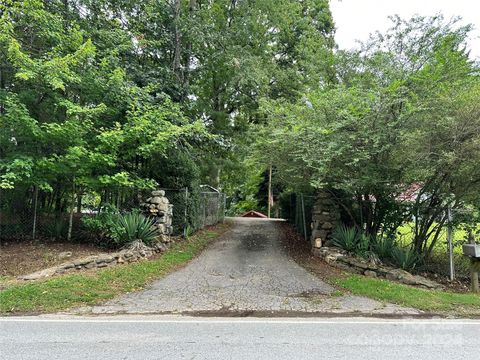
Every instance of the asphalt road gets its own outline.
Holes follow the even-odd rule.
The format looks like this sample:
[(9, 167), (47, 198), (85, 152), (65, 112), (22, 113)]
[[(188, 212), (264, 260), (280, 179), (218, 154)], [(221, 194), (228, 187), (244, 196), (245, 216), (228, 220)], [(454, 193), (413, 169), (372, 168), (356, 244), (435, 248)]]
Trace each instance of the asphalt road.
[(103, 359), (260, 359), (346, 359), (350, 360), (365, 359), (420, 359), (424, 360), (435, 359), (479, 359), (480, 321), (438, 320), (314, 319), (264, 319), (198, 318), (144, 316), (123, 317), (116, 316), (103, 318), (0, 318), (0, 358), (5, 360), (12, 359)]
[(368, 298), (350, 295), (338, 296), (333, 287), (302, 268), (286, 253), (282, 240), (282, 222), (267, 219), (232, 218), (232, 228), (185, 267), (162, 278), (141, 291), (123, 295), (102, 305), (80, 310), (84, 313), (107, 314), (198, 314), (207, 312), (216, 316), (229, 316), (235, 313), (264, 314), (299, 316), (298, 313), (309, 314), (321, 313), (392, 314), (419, 314), (417, 310), (376, 301)]

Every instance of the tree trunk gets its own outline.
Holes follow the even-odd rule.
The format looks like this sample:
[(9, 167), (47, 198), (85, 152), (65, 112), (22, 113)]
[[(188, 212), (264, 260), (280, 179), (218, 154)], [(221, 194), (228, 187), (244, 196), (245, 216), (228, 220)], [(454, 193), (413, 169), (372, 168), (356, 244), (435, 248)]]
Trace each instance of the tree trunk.
[(34, 207), (33, 220), (32, 235), (32, 239), (35, 240), (36, 236), (37, 217), (38, 198), (38, 186), (35, 186), (34, 195)]
[[(4, 71), (4, 64), (2, 63), (0, 63), (0, 90), (4, 90), (5, 88)], [(5, 110), (4, 109), (4, 105), (3, 101), (0, 101), (0, 114), (4, 114)]]
[(82, 205), (82, 195), (79, 193), (77, 196), (77, 207), (76, 211), (77, 213), (81, 213)]
[(173, 70), (178, 79), (180, 83), (184, 83), (183, 82), (181, 67), (181, 36), (179, 24), (180, 20), (181, 6), (181, 0), (175, 0), (174, 7), (174, 22), (175, 26), (174, 53)]
[[(188, 41), (185, 46), (186, 50), (186, 57), (185, 62), (186, 62), (184, 74), (183, 73), (184, 79), (184, 86), (186, 90), (187, 88), (188, 90), (191, 65), (192, 57), (192, 43), (191, 39), (188, 39)], [(196, 7), (196, 0), (189, 0), (189, 20), (193, 22), (193, 19), (194, 11)]]
[(71, 241), (72, 230), (73, 224), (73, 216), (75, 208), (75, 191), (76, 193), (75, 186), (75, 176), (73, 179), (73, 185), (71, 202), (69, 218), (68, 232), (67, 237), (67, 241)]

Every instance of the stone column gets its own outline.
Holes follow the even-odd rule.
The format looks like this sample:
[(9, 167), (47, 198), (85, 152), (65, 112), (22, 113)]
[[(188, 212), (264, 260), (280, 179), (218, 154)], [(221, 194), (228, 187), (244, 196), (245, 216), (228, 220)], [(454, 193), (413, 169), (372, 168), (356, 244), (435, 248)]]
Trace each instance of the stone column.
[(173, 212), (173, 206), (165, 196), (165, 190), (156, 190), (151, 192), (151, 197), (147, 198), (144, 203), (141, 204), (144, 213), (148, 218), (153, 218), (155, 222), (155, 226), (159, 231), (162, 242), (170, 242), (170, 236), (173, 232), (172, 222)]
[(312, 217), (312, 235), (311, 239), (312, 247), (317, 248), (324, 246), (328, 246), (331, 241), (334, 229), (339, 225), (340, 219), (340, 214), (339, 209), (332, 195), (327, 191), (323, 190), (318, 193), (316, 202), (313, 208)]

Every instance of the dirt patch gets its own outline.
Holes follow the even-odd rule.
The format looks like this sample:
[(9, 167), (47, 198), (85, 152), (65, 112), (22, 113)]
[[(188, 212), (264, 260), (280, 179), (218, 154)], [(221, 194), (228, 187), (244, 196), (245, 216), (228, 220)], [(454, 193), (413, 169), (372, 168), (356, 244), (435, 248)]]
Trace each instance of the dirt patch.
[(101, 253), (112, 252), (106, 249), (97, 247), (90, 244), (47, 242), (28, 241), (24, 242), (11, 242), (0, 244), (0, 277), (14, 277), (27, 274), (63, 263), (71, 259), (75, 259)]
[(302, 236), (301, 237), (289, 223), (282, 223), (281, 225), (283, 229), (283, 239), (282, 237), (283, 245), (289, 255), (300, 265), (321, 279), (330, 282), (329, 280), (342, 276), (342, 272), (340, 269), (333, 267), (322, 261), (311, 253), (311, 246), (310, 242), (305, 240)]

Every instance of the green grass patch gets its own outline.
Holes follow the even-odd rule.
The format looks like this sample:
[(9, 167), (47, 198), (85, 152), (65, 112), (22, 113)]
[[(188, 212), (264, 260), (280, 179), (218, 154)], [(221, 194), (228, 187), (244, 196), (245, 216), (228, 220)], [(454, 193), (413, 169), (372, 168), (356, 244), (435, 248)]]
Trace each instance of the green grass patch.
[(0, 292), (0, 313), (14, 313), (51, 312), (84, 305), (93, 305), (112, 298), (120, 294), (139, 290), (152, 281), (172, 271), (189, 261), (202, 251), (210, 242), (226, 230), (227, 225), (219, 225), (211, 230), (203, 230), (186, 240), (175, 244), (158, 258), (104, 269), (89, 273), (66, 275), (49, 279), (44, 281), (25, 284), (16, 284), (9, 286)]
[(336, 284), (356, 295), (365, 296), (377, 300), (414, 308), (430, 312), (443, 312), (468, 315), (475, 314), (480, 316), (480, 295), (471, 293), (456, 293), (434, 290), (421, 289), (380, 279), (370, 278), (358, 275), (350, 275), (335, 279)]

